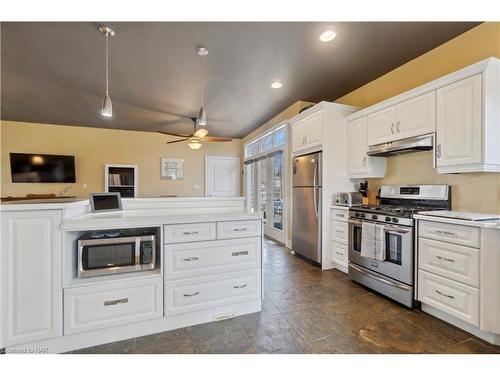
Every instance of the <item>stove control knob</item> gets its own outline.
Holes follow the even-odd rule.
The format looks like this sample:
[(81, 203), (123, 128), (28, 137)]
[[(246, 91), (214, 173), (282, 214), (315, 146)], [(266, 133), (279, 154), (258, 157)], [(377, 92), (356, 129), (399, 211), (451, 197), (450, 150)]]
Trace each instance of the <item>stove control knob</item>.
[(389, 217), (385, 217), (385, 221), (390, 222), (391, 220), (391, 218)]
[(376, 215), (372, 215), (372, 219), (374, 220), (378, 219), (378, 216)]
[(364, 218), (367, 216), (364, 214), (360, 214), (360, 217)]
[(359, 217), (360, 215), (357, 211), (355, 214), (355, 217)]
[(399, 220), (396, 218), (392, 218), (392, 222), (397, 223), (398, 223)]

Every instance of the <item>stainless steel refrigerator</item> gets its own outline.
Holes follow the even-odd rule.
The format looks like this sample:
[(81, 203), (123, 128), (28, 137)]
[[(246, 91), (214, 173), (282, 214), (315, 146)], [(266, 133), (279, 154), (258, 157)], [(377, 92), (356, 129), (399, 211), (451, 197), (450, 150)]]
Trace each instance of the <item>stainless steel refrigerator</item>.
[(322, 250), (321, 239), (322, 235), (321, 224), (322, 211), (321, 207), (322, 197), (322, 153), (319, 152), (293, 158), (292, 201), (293, 210), (292, 215), (292, 249), (295, 253), (307, 258), (317, 263), (321, 264)]

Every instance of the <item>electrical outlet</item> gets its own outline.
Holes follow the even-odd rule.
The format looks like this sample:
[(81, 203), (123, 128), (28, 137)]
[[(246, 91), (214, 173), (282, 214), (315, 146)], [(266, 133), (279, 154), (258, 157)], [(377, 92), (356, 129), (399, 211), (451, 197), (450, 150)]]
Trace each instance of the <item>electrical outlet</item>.
[(85, 183), (83, 183), (82, 186), (83, 189), (87, 189), (87, 184)]
[(200, 189), (200, 185), (199, 184), (195, 184), (194, 187), (195, 190), (199, 190)]

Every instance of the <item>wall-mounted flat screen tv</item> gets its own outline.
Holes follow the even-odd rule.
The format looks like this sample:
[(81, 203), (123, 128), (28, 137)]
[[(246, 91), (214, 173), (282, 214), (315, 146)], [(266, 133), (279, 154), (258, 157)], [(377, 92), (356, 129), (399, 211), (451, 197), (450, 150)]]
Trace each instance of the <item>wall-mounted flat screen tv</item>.
[(17, 183), (76, 183), (75, 164), (75, 160), (74, 156), (60, 155), (32, 154), (18, 153), (10, 153), (10, 164), (11, 168), (12, 182)]

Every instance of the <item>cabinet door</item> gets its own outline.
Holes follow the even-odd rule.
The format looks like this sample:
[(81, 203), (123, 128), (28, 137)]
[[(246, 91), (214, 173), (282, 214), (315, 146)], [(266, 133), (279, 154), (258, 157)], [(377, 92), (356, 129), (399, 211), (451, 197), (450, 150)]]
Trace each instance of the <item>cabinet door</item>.
[(396, 110), (397, 116), (396, 129), (397, 139), (403, 139), (411, 137), (435, 132), (435, 92), (431, 92), (406, 101), (397, 105)]
[(482, 163), (482, 77), (481, 74), (465, 79), (437, 90), (437, 133), (436, 162), (438, 167), (443, 166), (462, 165)]
[(383, 143), (391, 141), (395, 138), (396, 126), (396, 111), (395, 107), (390, 107), (381, 111), (368, 115), (368, 144), (369, 146)]
[(321, 112), (318, 112), (306, 118), (303, 125), (303, 130), (307, 147), (313, 147), (322, 144), (322, 123)]
[(61, 233), (59, 228), (61, 219), (60, 211), (43, 210), (41, 211), (9, 212), (2, 212), (1, 273), (1, 347), (47, 339), (62, 335), (62, 300), (61, 277)]
[(348, 174), (357, 174), (362, 173), (366, 170), (367, 162), (367, 157), (366, 153), (367, 149), (367, 117), (363, 117), (348, 123)]
[(293, 150), (294, 152), (303, 149), (305, 146), (303, 131), (303, 129), (302, 125), (304, 121), (303, 120), (293, 125), (292, 130), (292, 136)]

